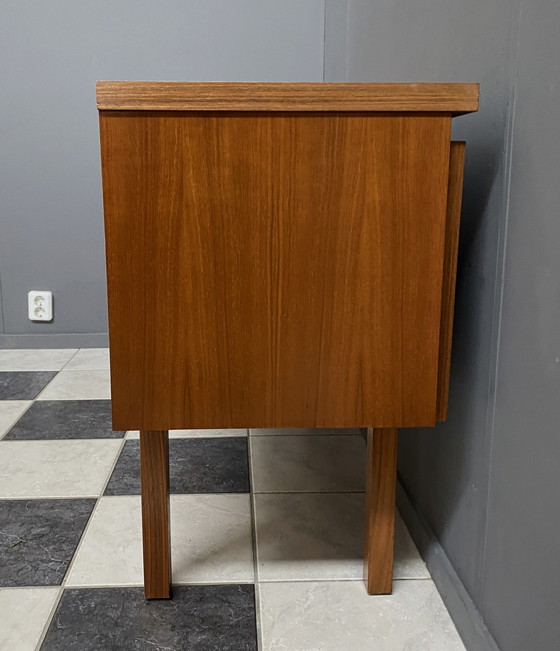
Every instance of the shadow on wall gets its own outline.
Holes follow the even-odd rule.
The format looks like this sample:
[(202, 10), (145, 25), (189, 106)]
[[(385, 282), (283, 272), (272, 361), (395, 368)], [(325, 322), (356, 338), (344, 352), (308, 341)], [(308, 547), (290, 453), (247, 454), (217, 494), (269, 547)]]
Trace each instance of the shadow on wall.
[[(453, 138), (467, 140), (467, 153), (460, 238), (448, 420), (433, 429), (402, 430), (399, 451), (399, 475), (415, 506), (422, 513), (446, 551), (448, 538), (458, 538), (464, 533), (463, 548), (471, 548), (471, 554), (457, 554), (451, 559), (462, 579), (480, 572), (475, 559), (477, 546), (482, 545), (485, 501), (480, 494), (487, 491), (490, 434), (487, 425), (495, 362), (494, 343), (494, 307), (496, 299), (496, 273), (500, 266), (502, 243), (500, 226), (503, 213), (504, 121), (505, 111), (500, 111), (501, 129), (489, 119), (482, 131), (479, 126), (486, 116), (482, 110), (478, 118), (458, 125), (459, 133)], [(465, 508), (468, 514), (469, 528), (465, 531)], [(472, 568), (461, 568), (465, 558)]]

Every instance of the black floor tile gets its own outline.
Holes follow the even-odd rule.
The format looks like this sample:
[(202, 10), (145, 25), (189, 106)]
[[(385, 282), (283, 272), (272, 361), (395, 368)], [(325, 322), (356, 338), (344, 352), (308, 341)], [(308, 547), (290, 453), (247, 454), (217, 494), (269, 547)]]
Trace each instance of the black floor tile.
[[(249, 492), (248, 460), (247, 441), (246, 437), (224, 437), (220, 438), (198, 438), (170, 439), (169, 444), (170, 470), (170, 493), (240, 493)], [(105, 495), (140, 494), (139, 455), (139, 440), (132, 440), (126, 442), (105, 491)]]
[(0, 400), (33, 400), (52, 379), (56, 375), (56, 371), (27, 372), (19, 371), (10, 371), (8, 372), (0, 372)]
[(253, 651), (257, 650), (254, 590), (253, 585), (201, 585), (174, 587), (171, 600), (145, 601), (142, 588), (101, 588), (65, 590), (41, 648), (42, 651), (85, 651), (117, 649), (132, 651), (184, 650), (189, 651)]
[(0, 500), (0, 586), (21, 586), (60, 585), (96, 501), (92, 499), (51, 499), (49, 500)]
[(10, 430), (4, 439), (9, 440), (58, 439), (113, 438), (122, 438), (126, 432), (120, 431), (113, 431), (111, 427), (111, 400), (54, 400), (52, 401), (36, 401), (23, 415)]

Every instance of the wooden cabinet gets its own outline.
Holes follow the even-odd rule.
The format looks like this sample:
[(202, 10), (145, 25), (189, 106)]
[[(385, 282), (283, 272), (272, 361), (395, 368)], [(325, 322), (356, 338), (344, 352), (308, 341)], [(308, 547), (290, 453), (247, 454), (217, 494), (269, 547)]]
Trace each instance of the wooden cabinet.
[(108, 279), (113, 427), (141, 430), (146, 596), (163, 597), (169, 594), (169, 556), (166, 476), (167, 430), (191, 428), (300, 427), (369, 427), (366, 562), (369, 592), (383, 593), (391, 590), (397, 427), (430, 426), (446, 414), (464, 143), (450, 143), (452, 116), (477, 110), (477, 84), (407, 84), (98, 82), (97, 95), (100, 120)]

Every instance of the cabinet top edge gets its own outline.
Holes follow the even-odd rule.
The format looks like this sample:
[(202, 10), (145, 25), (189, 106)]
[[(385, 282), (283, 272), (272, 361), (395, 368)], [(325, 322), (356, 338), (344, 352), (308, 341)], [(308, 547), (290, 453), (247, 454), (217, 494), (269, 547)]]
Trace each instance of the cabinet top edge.
[(460, 115), (477, 111), (479, 100), (479, 83), (363, 83), (297, 82), (268, 83), (256, 82), (160, 82), (138, 81), (97, 81), (96, 86), (97, 108), (101, 111), (305, 111), (326, 112), (330, 111), (353, 112), (442, 112)]

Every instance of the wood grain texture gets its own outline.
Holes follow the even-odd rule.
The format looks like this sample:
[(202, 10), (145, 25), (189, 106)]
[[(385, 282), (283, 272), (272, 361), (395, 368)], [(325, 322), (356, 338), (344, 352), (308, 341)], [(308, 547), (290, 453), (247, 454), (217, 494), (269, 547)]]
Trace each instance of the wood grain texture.
[(140, 431), (141, 498), (142, 502), (142, 524), (145, 598), (150, 599), (166, 599), (170, 597), (171, 574), (169, 495), (169, 468), (168, 431)]
[(398, 433), (397, 429), (378, 429), (368, 428), (367, 443), (365, 534), (364, 577), (368, 594), (390, 594), (392, 590), (396, 490), (397, 470), (397, 447)]
[(428, 426), (435, 424), (446, 207), (449, 161), (450, 117), (437, 114), (355, 114), (102, 112), (100, 117), (107, 256), (113, 412), (114, 429), (166, 429), (248, 427), (382, 427)]
[(478, 110), (479, 84), (442, 83), (422, 84), (399, 83), (280, 83), (196, 82), (143, 82), (99, 81), (97, 85), (97, 105), (100, 110), (227, 111), (408, 111), (446, 112), (458, 115)]
[(437, 420), (442, 421), (447, 419), (451, 359), (453, 320), (454, 311), (457, 262), (459, 238), (465, 154), (466, 142), (451, 142), (449, 181), (447, 201), (447, 212), (443, 274), (441, 321), (440, 352), (438, 379)]

